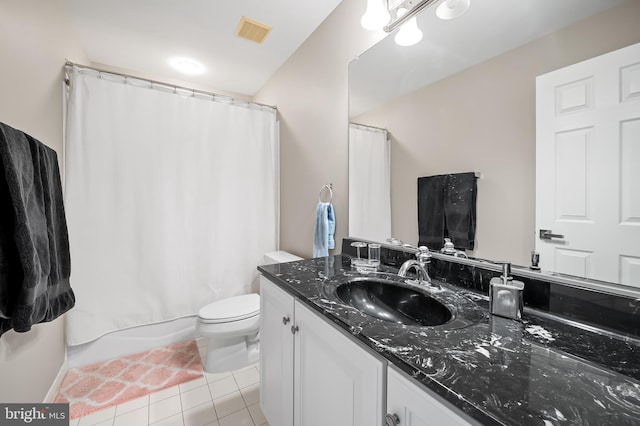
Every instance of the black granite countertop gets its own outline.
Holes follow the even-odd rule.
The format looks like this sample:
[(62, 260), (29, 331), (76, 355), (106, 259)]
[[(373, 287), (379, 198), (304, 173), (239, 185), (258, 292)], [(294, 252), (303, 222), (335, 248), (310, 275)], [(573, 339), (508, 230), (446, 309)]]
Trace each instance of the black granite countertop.
[[(636, 340), (584, 328), (527, 309), (521, 322), (489, 315), (487, 296), (442, 282), (438, 290), (423, 290), (455, 311), (453, 320), (439, 326), (428, 327), (403, 325), (381, 320), (362, 313), (341, 301), (336, 294), (337, 286), (363, 274), (351, 269), (349, 255), (327, 257), (258, 267), (262, 274), (307, 305), (320, 313), (403, 371), (421, 385), (436, 393), (482, 424), (503, 425), (640, 425), (640, 343)], [(403, 279), (392, 275), (396, 270), (385, 268), (380, 276), (403, 283)]]

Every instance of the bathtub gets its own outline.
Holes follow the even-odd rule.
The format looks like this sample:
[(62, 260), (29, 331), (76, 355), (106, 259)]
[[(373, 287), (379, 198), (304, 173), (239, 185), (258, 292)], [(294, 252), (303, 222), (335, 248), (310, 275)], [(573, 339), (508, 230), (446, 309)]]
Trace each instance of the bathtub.
[(110, 333), (103, 336), (91, 342), (75, 346), (67, 346), (67, 367), (72, 368), (87, 365), (121, 356), (140, 352), (191, 339), (196, 338), (196, 316), (190, 316), (160, 323), (135, 327)]

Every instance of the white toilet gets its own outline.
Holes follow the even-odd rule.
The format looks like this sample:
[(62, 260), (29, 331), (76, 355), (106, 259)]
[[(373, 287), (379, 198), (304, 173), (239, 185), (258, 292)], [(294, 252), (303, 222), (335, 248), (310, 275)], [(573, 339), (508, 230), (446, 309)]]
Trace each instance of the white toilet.
[[(249, 294), (227, 298), (208, 304), (199, 310), (196, 329), (199, 335), (208, 338), (207, 354), (204, 363), (204, 370), (209, 373), (216, 373), (234, 370), (258, 362), (259, 356), (260, 295), (256, 294)], [(265, 264), (283, 263), (303, 259), (292, 254), (282, 251), (277, 251), (264, 254)]]

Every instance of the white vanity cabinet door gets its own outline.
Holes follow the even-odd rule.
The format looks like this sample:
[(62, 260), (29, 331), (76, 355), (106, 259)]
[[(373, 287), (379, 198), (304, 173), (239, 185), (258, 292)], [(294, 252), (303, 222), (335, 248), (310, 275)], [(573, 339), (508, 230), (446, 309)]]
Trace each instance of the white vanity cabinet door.
[(294, 425), (299, 426), (380, 426), (384, 424), (384, 400), (386, 363), (375, 357), (332, 326), (317, 314), (296, 301), (295, 306), (295, 323), (298, 328), (294, 341), (295, 350), (294, 397)]
[(294, 320), (294, 301), (292, 297), (265, 278), (260, 276), (261, 290), (260, 307), (261, 311), (260, 340), (260, 403), (262, 411), (271, 425), (284, 426), (293, 426), (293, 368), (294, 334), (290, 331)]
[(388, 368), (387, 393), (387, 413), (397, 416), (399, 420), (398, 426), (439, 426), (444, 425), (451, 426), (456, 425), (465, 426), (478, 424), (472, 420), (463, 418), (460, 414), (453, 411), (456, 408), (449, 408), (436, 398), (436, 396), (421, 388), (404, 377), (393, 368)]

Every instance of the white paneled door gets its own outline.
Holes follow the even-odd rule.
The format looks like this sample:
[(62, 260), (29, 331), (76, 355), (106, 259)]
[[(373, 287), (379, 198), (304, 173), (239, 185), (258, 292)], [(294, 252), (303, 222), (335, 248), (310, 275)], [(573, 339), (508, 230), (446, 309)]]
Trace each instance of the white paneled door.
[(640, 44), (636, 44), (538, 77), (536, 84), (536, 248), (540, 255), (540, 266), (546, 270), (640, 287)]

